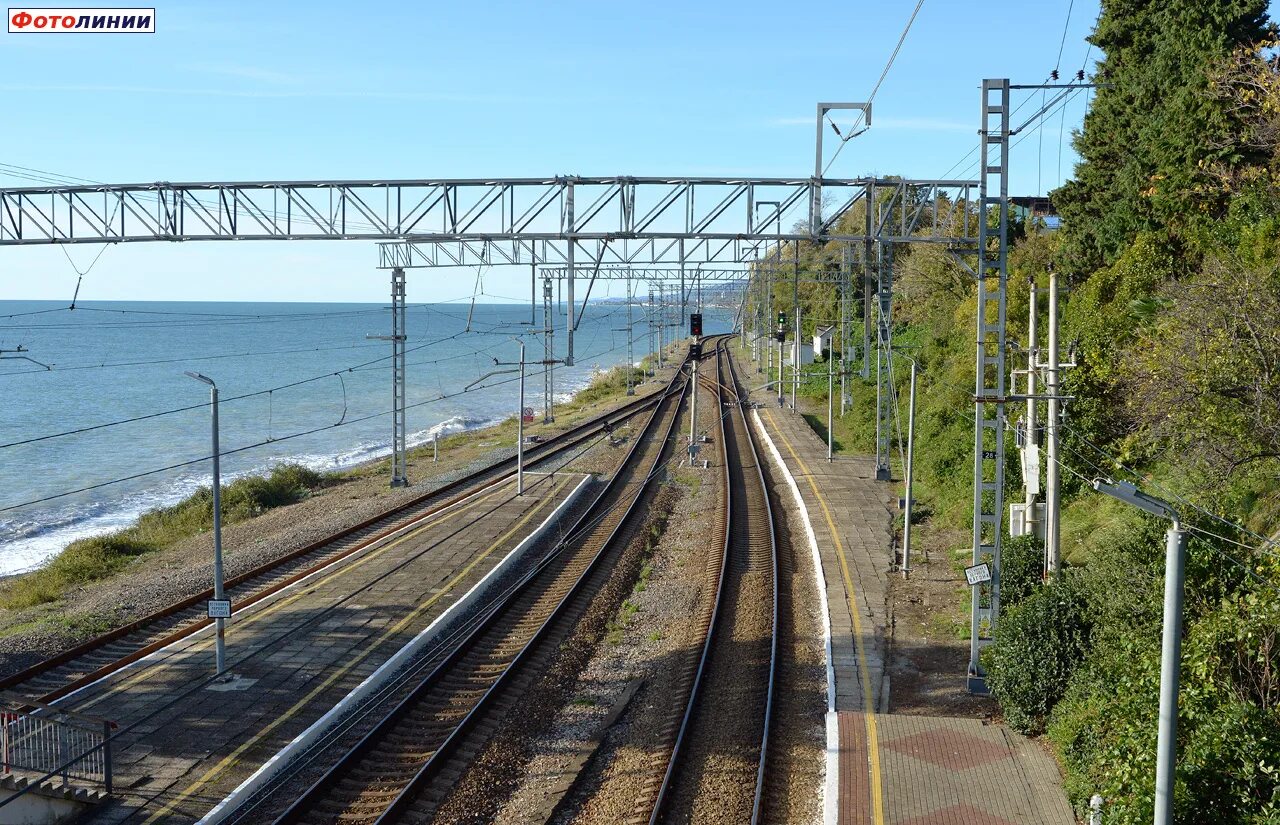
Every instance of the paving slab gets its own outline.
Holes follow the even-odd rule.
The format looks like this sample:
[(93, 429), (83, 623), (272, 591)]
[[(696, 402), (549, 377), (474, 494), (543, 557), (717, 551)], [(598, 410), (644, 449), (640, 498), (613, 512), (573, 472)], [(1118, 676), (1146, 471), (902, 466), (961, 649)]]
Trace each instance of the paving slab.
[(59, 701), (58, 706), (111, 719), (118, 724), (116, 781), (123, 794), (94, 815), (92, 822), (188, 823), (196, 820), (326, 712), (487, 575), (515, 547), (542, 524), (583, 480), (582, 474), (526, 477), (526, 495), (517, 497), (511, 484), (485, 491), (427, 519), (401, 535), (336, 564), (236, 614), (226, 627), (227, 663), (235, 682), (214, 682), (212, 633), (201, 632)]
[[(837, 774), (828, 779), (826, 794), (839, 797), (826, 805), (825, 825), (1074, 825), (1075, 819), (1064, 795), (1056, 763), (1040, 746), (1002, 726), (984, 720), (888, 714), (890, 686), (885, 665), (891, 639), (888, 599), (893, 550), (893, 520), (898, 489), (889, 482), (876, 481), (874, 457), (826, 457), (826, 445), (800, 414), (777, 404), (776, 396), (761, 392), (754, 394), (760, 420), (802, 499), (821, 563), (830, 622), (834, 725), (828, 723), (828, 768)], [(808, 538), (797, 537), (796, 547), (808, 546)]]

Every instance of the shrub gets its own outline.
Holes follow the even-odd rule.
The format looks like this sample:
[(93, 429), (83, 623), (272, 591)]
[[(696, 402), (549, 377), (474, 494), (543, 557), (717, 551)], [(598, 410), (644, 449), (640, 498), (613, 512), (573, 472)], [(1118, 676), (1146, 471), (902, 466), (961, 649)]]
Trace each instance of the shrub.
[(1000, 572), (1000, 601), (1002, 609), (1012, 607), (1021, 602), (1043, 584), (1044, 555), (1043, 543), (1034, 535), (1025, 535), (1008, 539), (1002, 544)]
[[(142, 515), (134, 526), (108, 534), (79, 540), (70, 544), (43, 568), (15, 578), (5, 584), (0, 592), (0, 606), (10, 609), (21, 609), (58, 600), (68, 588), (108, 577), (122, 570), (134, 557), (161, 549), (189, 536), (212, 529), (212, 488), (203, 488), (172, 507), (154, 509)], [(269, 475), (243, 477), (223, 487), (222, 508), (225, 522), (231, 523), (253, 517), (267, 510), (299, 501), (327, 481), (327, 476), (296, 464), (282, 464), (272, 469)]]
[(625, 389), (627, 382), (627, 370), (632, 371), (632, 385), (638, 384), (644, 380), (644, 369), (622, 365), (608, 370), (596, 373), (587, 387), (578, 392), (574, 397), (574, 402), (588, 404), (608, 398)]
[(6, 584), (0, 604), (9, 609), (21, 609), (56, 600), (68, 588), (106, 577), (122, 569), (132, 558), (155, 549), (152, 545), (127, 535), (128, 530), (116, 533), (82, 539), (71, 543), (44, 568), (19, 577)]
[(995, 642), (985, 655), (989, 686), (999, 702), (1009, 724), (1020, 732), (1035, 734), (1042, 732), (1049, 712), (1066, 691), (1072, 675), (1087, 649), (1090, 629), (1085, 602), (1075, 576), (1068, 575), (1034, 591), (1002, 615)]

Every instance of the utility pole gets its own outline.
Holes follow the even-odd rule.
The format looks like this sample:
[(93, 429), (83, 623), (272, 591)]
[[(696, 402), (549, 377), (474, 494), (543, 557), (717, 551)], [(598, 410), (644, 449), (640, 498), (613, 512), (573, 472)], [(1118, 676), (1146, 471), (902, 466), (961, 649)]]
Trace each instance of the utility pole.
[(768, 378), (769, 372), (773, 371), (773, 325), (773, 272), (761, 270), (760, 277), (764, 279), (764, 326), (763, 333), (769, 333), (768, 338), (764, 338), (764, 350), (762, 354), (764, 363), (764, 375)]
[(525, 414), (525, 344), (522, 339), (519, 344), (519, 397), (517, 415), (517, 495), (522, 497), (524, 493), (524, 457), (523, 453), (524, 441), (524, 435), (523, 430)]
[(691, 381), (691, 410), (689, 440), (689, 465), (693, 467), (697, 448), (696, 444), (697, 410), (698, 382), (697, 383), (699, 357), (695, 356), (692, 360)]
[(680, 317), (679, 324), (683, 327), (686, 310), (686, 283), (685, 268), (686, 264), (685, 255), (685, 244), (683, 239), (680, 239), (678, 245), (680, 261), (680, 299), (679, 303), (680, 311)]
[(542, 356), (542, 423), (549, 424), (556, 420), (555, 413), (556, 315), (551, 299), (553, 298), (550, 272), (544, 272), (542, 283), (542, 319), (543, 323)]
[(847, 381), (850, 325), (849, 311), (850, 269), (850, 250), (848, 244), (841, 244), (840, 284), (840, 341), (841, 345), (840, 366), (840, 382), (841, 414), (842, 418), (847, 413), (848, 397)]
[(834, 406), (834, 398), (833, 393), (834, 389), (833, 354), (829, 347), (826, 353), (828, 380), (828, 419), (827, 458), (830, 463), (833, 457)]
[(776, 336), (778, 340), (778, 366), (777, 397), (779, 409), (784, 406), (784, 345), (786, 330), (786, 322), (784, 313), (779, 313)]
[(631, 271), (628, 267), (626, 278), (627, 310), (627, 324), (628, 342), (626, 375), (628, 396), (634, 395), (635, 390), (633, 384), (634, 374), (634, 335), (633, 302)]
[(656, 284), (658, 295), (658, 365), (661, 369), (664, 365), (666, 313), (665, 285), (661, 282)]
[(566, 366), (572, 366), (574, 362), (574, 336), (576, 329), (575, 274), (575, 242), (573, 234), (575, 229), (574, 183), (568, 183), (566, 187), (563, 209), (562, 223), (565, 227), (566, 241), (567, 297), (568, 316), (566, 325), (567, 339), (566, 357), (564, 362)]
[(1037, 402), (1035, 398), (1037, 386), (1038, 330), (1038, 290), (1033, 276), (1029, 280), (1029, 327), (1027, 355), (1027, 394), (1024, 450), (1029, 459), (1023, 462), (1025, 476), (1034, 471), (1034, 477), (1023, 478), (1026, 493), (1024, 519), (1027, 533), (1034, 537), (1038, 532), (1036, 528), (1040, 520), (1036, 510), (1039, 481), (1038, 464), (1040, 439), (1037, 422)]
[(1060, 504), (1059, 431), (1060, 404), (1059, 399), (1059, 375), (1060, 363), (1059, 350), (1058, 281), (1054, 267), (1050, 263), (1049, 272), (1048, 342), (1046, 446), (1046, 534), (1045, 547), (1046, 557), (1045, 568), (1047, 576), (1056, 576), (1060, 567)]
[(646, 316), (648, 330), (649, 366), (647, 373), (650, 376), (654, 375), (656, 354), (654, 323), (653, 311), (654, 305), (654, 289), (651, 281), (648, 287), (648, 298)]
[(799, 242), (793, 241), (793, 301), (795, 330), (794, 331), (795, 339), (793, 343), (793, 365), (791, 403), (792, 411), (796, 410), (796, 399), (798, 388), (801, 360), (800, 354), (801, 348), (801, 315), (798, 292)]

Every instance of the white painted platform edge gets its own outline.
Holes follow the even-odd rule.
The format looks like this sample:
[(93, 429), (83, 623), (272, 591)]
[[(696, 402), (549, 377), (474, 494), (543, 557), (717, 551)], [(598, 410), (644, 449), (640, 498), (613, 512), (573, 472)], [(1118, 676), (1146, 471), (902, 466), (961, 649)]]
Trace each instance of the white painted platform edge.
[(826, 741), (825, 754), (825, 781), (822, 795), (824, 825), (835, 825), (838, 817), (838, 766), (839, 752), (838, 717), (835, 710), (836, 690), (833, 660), (831, 623), (825, 576), (819, 548), (808, 510), (795, 480), (763, 423), (757, 410), (752, 410), (754, 421), (768, 448), (772, 459), (786, 481), (803, 522), (813, 561), (814, 577), (819, 596), (827, 679), (827, 712), (825, 716)]
[(295, 756), (306, 749), (354, 706), (384, 685), (410, 659), (437, 636), (448, 621), (458, 612), (470, 608), (484, 593), (490, 583), (524, 557), (532, 546), (545, 536), (563, 513), (576, 502), (591, 479), (589, 475), (584, 477), (560, 505), (531, 533), (514, 548), (460, 599), (449, 607), (321, 717), (278, 752), (209, 811), (196, 825), (213, 825), (232, 813), (236, 807), (282, 771)]

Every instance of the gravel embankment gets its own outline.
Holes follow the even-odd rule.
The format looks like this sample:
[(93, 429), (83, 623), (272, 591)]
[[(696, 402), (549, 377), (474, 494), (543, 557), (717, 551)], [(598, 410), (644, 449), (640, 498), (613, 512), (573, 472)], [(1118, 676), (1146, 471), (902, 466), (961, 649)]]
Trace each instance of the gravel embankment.
[[(574, 640), (520, 710), (498, 727), (501, 731), (448, 803), (448, 823), (490, 822), (511, 825), (541, 822), (567, 770), (585, 752), (594, 753), (557, 809), (551, 822), (578, 825), (616, 825), (636, 815), (638, 801), (650, 795), (663, 767), (674, 709), (682, 711), (684, 698), (678, 682), (686, 663), (697, 658), (702, 642), (694, 622), (711, 595), (719, 548), (710, 538), (721, 499), (718, 443), (703, 447), (711, 469), (673, 468), (664, 491), (649, 518), (669, 507), (664, 529), (640, 568), (639, 581), (618, 610), (623, 590), (606, 599), (608, 610), (593, 606), (591, 620), (581, 622)], [(779, 521), (780, 664), (764, 804), (766, 821), (809, 824), (821, 821), (819, 792), (823, 778), (826, 672), (812, 562), (785, 489), (774, 489), (774, 480), (765, 473)], [(699, 757), (710, 794), (699, 796), (697, 813), (690, 821), (735, 821), (737, 807), (718, 804), (715, 786), (754, 784), (755, 757), (721, 750)], [(742, 633), (768, 627), (767, 575), (751, 569), (734, 588), (740, 595), (728, 619)], [(711, 432), (719, 410), (706, 394), (699, 399), (699, 429)], [(640, 687), (614, 724), (603, 727), (621, 699), (638, 682)], [(722, 695), (715, 698), (729, 709), (715, 724), (725, 726), (726, 742), (733, 726), (732, 699)], [(687, 412), (679, 431), (687, 432)]]

